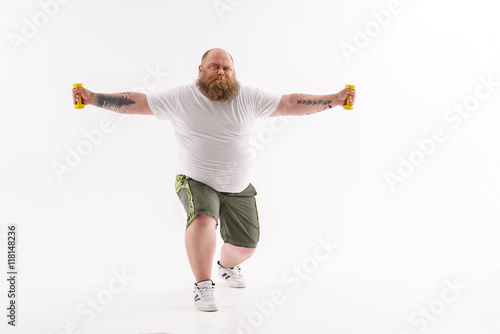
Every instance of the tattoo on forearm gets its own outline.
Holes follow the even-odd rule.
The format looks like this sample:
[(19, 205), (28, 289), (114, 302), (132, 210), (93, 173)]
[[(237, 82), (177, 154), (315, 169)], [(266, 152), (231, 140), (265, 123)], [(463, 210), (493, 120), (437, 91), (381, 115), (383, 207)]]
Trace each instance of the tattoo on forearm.
[[(319, 112), (320, 112), (324, 110), (334, 108), (329, 104), (332, 103), (332, 100), (308, 100), (298, 99), (297, 102), (297, 104), (311, 105), (325, 105), (325, 106), (322, 110), (316, 111)], [(313, 114), (311, 113), (307, 113), (307, 115)]]
[(328, 105), (333, 102), (331, 101), (333, 100), (308, 100), (298, 99), (297, 102), (297, 104), (314, 105)]
[(120, 94), (97, 94), (96, 106), (103, 108), (117, 109), (120, 113), (119, 109), (123, 107), (129, 106), (136, 103), (128, 97), (129, 93), (122, 93)]

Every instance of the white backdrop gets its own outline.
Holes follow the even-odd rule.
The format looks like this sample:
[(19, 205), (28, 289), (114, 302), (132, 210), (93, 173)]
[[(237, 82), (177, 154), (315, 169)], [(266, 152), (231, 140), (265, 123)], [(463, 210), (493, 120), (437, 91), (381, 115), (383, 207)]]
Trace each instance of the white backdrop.
[[(500, 28), (493, 1), (380, 0), (376, 1), (270, 1), (258, 0), (134, 1), (29, 0), (0, 2), (1, 42), (0, 185), (0, 267), (7, 276), (7, 226), (17, 223), (16, 327), (8, 325), (8, 280), (0, 279), (1, 333), (297, 333), (308, 332), (396, 334), (433, 333), (500, 333), (499, 167)], [(355, 84), (358, 94), (353, 112), (337, 108), (310, 116), (270, 119), (260, 123), (253, 139), (255, 162), (253, 183), (256, 188), (261, 225), (261, 241), (255, 256), (243, 265), (250, 287), (232, 291), (215, 278), (219, 312), (209, 314), (196, 311), (192, 303), (192, 277), (183, 245), (185, 216), (174, 191), (174, 138), (170, 124), (148, 116), (125, 116), (93, 107), (74, 110), (70, 91), (74, 82), (82, 82), (90, 90), (103, 93), (132, 91), (153, 92), (194, 81), (202, 53), (217, 46), (232, 53), (240, 83), (280, 93), (335, 94), (347, 84)]]

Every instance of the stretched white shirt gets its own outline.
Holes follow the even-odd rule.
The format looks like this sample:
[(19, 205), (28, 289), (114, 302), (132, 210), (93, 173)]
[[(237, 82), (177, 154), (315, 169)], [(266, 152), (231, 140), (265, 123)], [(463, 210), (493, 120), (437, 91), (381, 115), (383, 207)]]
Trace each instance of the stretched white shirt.
[(221, 192), (236, 193), (243, 191), (250, 182), (250, 174), (252, 165), (249, 139), (258, 118), (266, 118), (274, 112), (279, 104), (282, 96), (242, 85), (236, 98), (230, 102), (213, 102), (202, 94), (196, 84), (196, 82), (189, 85), (172, 88), (162, 92), (147, 94), (147, 102), (154, 115), (160, 120), (171, 120), (173, 125), (177, 144), (177, 174), (183, 174), (208, 185), (216, 190)]

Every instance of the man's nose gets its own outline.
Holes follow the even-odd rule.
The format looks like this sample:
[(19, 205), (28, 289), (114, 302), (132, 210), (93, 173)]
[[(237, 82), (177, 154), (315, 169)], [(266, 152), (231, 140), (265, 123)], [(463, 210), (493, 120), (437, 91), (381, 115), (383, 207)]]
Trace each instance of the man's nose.
[(217, 74), (217, 75), (222, 76), (224, 76), (225, 75), (223, 69), (219, 69), (218, 73)]

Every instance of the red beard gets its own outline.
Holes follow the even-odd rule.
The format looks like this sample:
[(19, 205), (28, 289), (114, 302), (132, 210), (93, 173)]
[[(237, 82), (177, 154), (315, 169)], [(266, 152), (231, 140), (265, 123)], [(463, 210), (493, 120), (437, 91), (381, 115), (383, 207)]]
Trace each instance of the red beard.
[(219, 76), (216, 76), (207, 82), (201, 78), (198, 79), (196, 84), (202, 93), (208, 98), (213, 101), (224, 102), (230, 102), (236, 97), (239, 92), (240, 86), (239, 82), (235, 79), (232, 84), (226, 77), (221, 77), (219, 81)]

